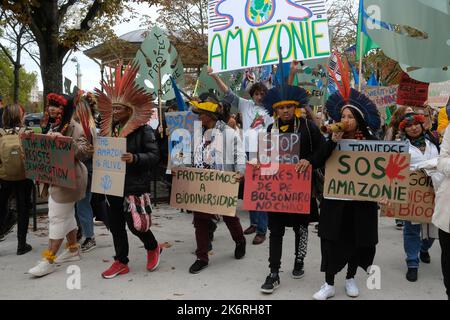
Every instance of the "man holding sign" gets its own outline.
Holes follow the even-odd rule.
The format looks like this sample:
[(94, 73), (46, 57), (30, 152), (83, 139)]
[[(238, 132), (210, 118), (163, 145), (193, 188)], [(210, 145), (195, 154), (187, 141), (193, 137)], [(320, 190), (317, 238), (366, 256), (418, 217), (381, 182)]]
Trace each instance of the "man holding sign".
[[(297, 279), (304, 277), (304, 259), (306, 255), (308, 236), (308, 225), (311, 220), (317, 220), (318, 212), (316, 199), (312, 194), (311, 180), (312, 176), (312, 169), (316, 168), (316, 160), (324, 139), (316, 125), (302, 116), (301, 108), (308, 106), (308, 96), (306, 91), (299, 87), (288, 86), (283, 90), (277, 87), (269, 90), (263, 101), (265, 107), (269, 114), (273, 113), (275, 121), (266, 130), (271, 133), (271, 146), (277, 146), (273, 138), (278, 132), (282, 134), (278, 150), (270, 149), (262, 150), (263, 144), (259, 145), (260, 149), (259, 154), (261, 159), (266, 150), (272, 154), (277, 153), (283, 162), (289, 164), (281, 164), (276, 173), (267, 176), (262, 172), (252, 177), (247, 174), (248, 179), (254, 181), (247, 181), (244, 203), (245, 208), (250, 197), (249, 186), (257, 179), (259, 183), (270, 181), (263, 187), (270, 192), (251, 192), (252, 195), (258, 197), (256, 201), (252, 199), (251, 203), (262, 203), (268, 212), (270, 236), (269, 254), (270, 272), (261, 288), (263, 293), (271, 293), (280, 285), (279, 270), (281, 265), (282, 243), (286, 227), (292, 227), (295, 233), (295, 260), (292, 278)], [(280, 195), (286, 197), (294, 196), (293, 199), (281, 203), (278, 210), (275, 205), (277, 201), (269, 200), (265, 197), (280, 197)], [(294, 137), (300, 138), (300, 146), (297, 150), (292, 143)], [(283, 137), (289, 134), (291, 139), (289, 143), (285, 143)], [(295, 149), (298, 154), (292, 154)], [(270, 163), (271, 167), (277, 164)], [(276, 187), (279, 181), (279, 188)]]
[[(189, 169), (184, 167), (172, 168), (174, 177), (172, 185), (171, 202), (172, 206), (194, 210), (194, 223), (197, 246), (196, 252), (197, 260), (191, 265), (189, 272), (195, 274), (207, 267), (209, 262), (208, 249), (210, 244), (209, 231), (210, 220), (213, 218), (213, 214), (222, 214), (225, 222), (236, 245), (234, 255), (236, 259), (241, 259), (245, 256), (246, 242), (240, 221), (236, 214), (239, 181), (245, 169), (245, 163), (246, 159), (241, 140), (234, 130), (226, 125), (230, 115), (229, 105), (220, 103), (214, 94), (205, 93), (200, 95), (199, 101), (191, 101), (192, 111), (199, 115), (204, 131), (200, 138), (199, 143), (194, 146), (193, 164), (197, 169)], [(184, 185), (186, 180), (190, 185)], [(199, 184), (192, 184), (198, 180)], [(198, 187), (189, 187), (193, 185)]]
[[(150, 229), (151, 223), (150, 182), (150, 168), (159, 162), (159, 152), (154, 132), (152, 128), (146, 124), (151, 117), (153, 104), (150, 95), (136, 85), (134, 80), (138, 71), (137, 66), (126, 66), (122, 75), (122, 68), (120, 64), (115, 71), (115, 79), (108, 83), (102, 83), (104, 92), (96, 88), (99, 109), (102, 119), (100, 135), (104, 137), (126, 138), (126, 152), (121, 155), (120, 138), (115, 146), (109, 145), (110, 140), (104, 139), (99, 139), (100, 147), (104, 148), (106, 154), (113, 155), (108, 159), (102, 159), (111, 162), (109, 173), (101, 176), (101, 190), (106, 196), (110, 209), (108, 213), (108, 218), (115, 248), (115, 260), (111, 267), (102, 273), (102, 278), (109, 279), (129, 272), (128, 263), (129, 246), (125, 225), (127, 224), (130, 231), (142, 241), (147, 254), (147, 262), (146, 267), (148, 271), (155, 271), (159, 264), (161, 248)], [(126, 163), (126, 170), (124, 186), (113, 185), (114, 181), (124, 181), (114, 179), (114, 175), (120, 175), (124, 163)], [(119, 156), (121, 161), (117, 161), (113, 156)]]

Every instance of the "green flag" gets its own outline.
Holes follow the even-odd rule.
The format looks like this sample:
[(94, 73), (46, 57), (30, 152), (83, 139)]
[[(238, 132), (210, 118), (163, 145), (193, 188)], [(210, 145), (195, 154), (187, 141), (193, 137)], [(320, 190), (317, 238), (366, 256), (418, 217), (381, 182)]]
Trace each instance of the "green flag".
[(356, 60), (360, 60), (361, 46), (362, 41), (362, 56), (366, 55), (369, 50), (375, 49), (380, 47), (374, 42), (372, 40), (368, 35), (366, 30), (365, 21), (367, 17), (363, 4), (363, 0), (360, 0), (358, 21), (357, 36)]

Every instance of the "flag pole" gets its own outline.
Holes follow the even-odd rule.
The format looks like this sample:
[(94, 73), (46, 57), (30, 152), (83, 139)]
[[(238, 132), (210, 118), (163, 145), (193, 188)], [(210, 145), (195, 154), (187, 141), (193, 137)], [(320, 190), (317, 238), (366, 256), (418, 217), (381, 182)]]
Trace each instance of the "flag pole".
[[(162, 65), (158, 64), (158, 98), (159, 112), (160, 124), (161, 128), (163, 126), (162, 115), (162, 100), (161, 102), (162, 96), (162, 90), (161, 85), (162, 87), (161, 80), (161, 66)], [(161, 138), (163, 138), (163, 132), (160, 133)]]
[(360, 37), (360, 41), (359, 62), (359, 80), (358, 91), (361, 92), (362, 90), (362, 81), (363, 77), (362, 73), (363, 51), (363, 33), (361, 30), (359, 36)]

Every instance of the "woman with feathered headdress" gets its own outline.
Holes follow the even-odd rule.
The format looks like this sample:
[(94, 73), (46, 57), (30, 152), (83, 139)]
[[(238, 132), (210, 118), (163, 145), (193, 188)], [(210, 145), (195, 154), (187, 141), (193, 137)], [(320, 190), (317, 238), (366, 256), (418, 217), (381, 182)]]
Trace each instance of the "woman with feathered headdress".
[(118, 65), (108, 82), (101, 83), (105, 92), (95, 88), (99, 112), (101, 116), (100, 135), (110, 137), (121, 137), (126, 138), (127, 152), (122, 155), (122, 161), (126, 162), (126, 169), (124, 195), (121, 197), (106, 195), (110, 207), (108, 219), (116, 253), (114, 263), (107, 270), (102, 273), (103, 277), (108, 279), (129, 272), (128, 263), (128, 242), (125, 224), (127, 224), (130, 231), (142, 241), (147, 252), (147, 269), (151, 271), (155, 270), (159, 264), (161, 248), (150, 229), (151, 223), (150, 185), (151, 177), (150, 173), (151, 167), (156, 165), (159, 160), (159, 150), (153, 130), (147, 123), (150, 119), (153, 106), (151, 95), (147, 94), (144, 89), (137, 86), (135, 80), (138, 70), (137, 66), (126, 66), (122, 73), (122, 66)]
[[(72, 189), (54, 185), (50, 186), (44, 185), (44, 194), (48, 188), (49, 194), (48, 202), (49, 212), (49, 242), (48, 249), (44, 251), (42, 260), (34, 267), (27, 272), (38, 277), (46, 275), (55, 271), (57, 263), (61, 263), (69, 261), (75, 261), (80, 259), (80, 250), (77, 240), (77, 225), (75, 217), (74, 206), (76, 202), (84, 198), (86, 189), (87, 179), (87, 170), (85, 166), (82, 162), (94, 150), (90, 150), (88, 142), (82, 128), (77, 122), (72, 119), (74, 108), (73, 98), (68, 96), (54, 93), (50, 93), (47, 97), (47, 106), (43, 120), (41, 124), (44, 133), (57, 139), (59, 136), (72, 137), (75, 148), (76, 189)], [(56, 255), (63, 242), (65, 236), (67, 239), (66, 250), (57, 257)]]
[[(319, 223), (319, 236), (321, 240), (321, 250), (322, 256), (321, 271), (325, 273), (325, 284), (312, 297), (317, 300), (325, 300), (334, 296), (335, 292), (334, 281), (335, 275), (348, 265), (345, 287), (347, 296), (357, 297), (359, 293), (354, 277), (359, 266), (366, 270), (371, 266), (375, 255), (375, 250), (378, 239), (378, 207), (376, 202), (360, 201), (351, 201), (322, 199)], [(347, 63), (342, 63), (338, 56), (338, 64), (341, 70), (342, 84), (337, 80), (335, 73), (329, 70), (339, 90), (331, 96), (326, 103), (325, 108), (333, 120), (339, 124), (340, 132), (332, 132), (331, 137), (327, 142), (322, 150), (322, 160), (325, 164), (340, 139), (377, 140), (373, 133), (380, 129), (381, 121), (379, 113), (375, 105), (369, 98), (355, 90), (350, 88), (350, 81)]]
[[(306, 119), (306, 114), (305, 109), (308, 105), (308, 97), (307, 92), (303, 88), (286, 85), (270, 89), (264, 98), (263, 103), (269, 114), (273, 114), (274, 122), (268, 128), (268, 133), (277, 131), (281, 134), (288, 133), (299, 134), (300, 138), (300, 152), (298, 156), (299, 160), (296, 164), (297, 171), (302, 172), (306, 170), (311, 166), (315, 169), (317, 168), (317, 157), (322, 145), (325, 141), (318, 127), (311, 121)], [(270, 272), (260, 290), (265, 293), (271, 293), (280, 285), (279, 270), (281, 265), (282, 245), (283, 238), (285, 231), (285, 227), (292, 227), (295, 233), (295, 257), (294, 268), (292, 272), (292, 278), (297, 279), (302, 278), (304, 274), (304, 259), (307, 251), (308, 229), (309, 222), (318, 220), (318, 209), (315, 195), (311, 193), (310, 210), (310, 215), (286, 213), (268, 213), (270, 235), (269, 254), (269, 263)]]

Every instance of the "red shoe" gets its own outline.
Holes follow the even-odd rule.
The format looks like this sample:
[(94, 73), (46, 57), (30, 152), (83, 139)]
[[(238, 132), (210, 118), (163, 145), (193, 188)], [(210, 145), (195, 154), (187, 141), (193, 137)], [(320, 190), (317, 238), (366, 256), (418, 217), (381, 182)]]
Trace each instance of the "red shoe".
[(148, 250), (147, 253), (147, 270), (152, 271), (153, 271), (158, 267), (160, 260), (160, 255), (162, 251), (162, 249), (159, 244), (158, 244), (157, 248), (153, 250)]
[(125, 274), (129, 272), (129, 270), (128, 266), (122, 263), (120, 263), (117, 259), (111, 266), (111, 267), (102, 273), (102, 277), (106, 279), (110, 279), (116, 277), (117, 275), (121, 275)]

